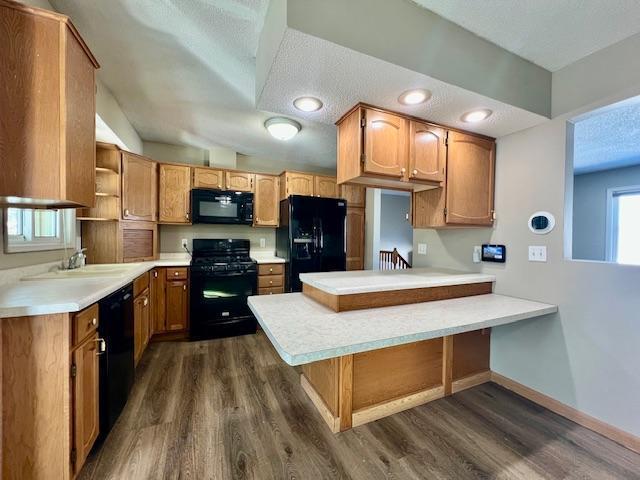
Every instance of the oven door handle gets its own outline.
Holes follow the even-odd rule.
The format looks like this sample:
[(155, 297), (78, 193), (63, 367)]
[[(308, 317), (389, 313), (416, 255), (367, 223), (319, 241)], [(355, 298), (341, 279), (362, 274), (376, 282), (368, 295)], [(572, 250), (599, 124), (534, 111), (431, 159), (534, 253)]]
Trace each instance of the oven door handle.
[(237, 272), (223, 273), (201, 272), (192, 272), (191, 274), (198, 277), (215, 278), (224, 278), (242, 276), (253, 276), (257, 275), (257, 272)]

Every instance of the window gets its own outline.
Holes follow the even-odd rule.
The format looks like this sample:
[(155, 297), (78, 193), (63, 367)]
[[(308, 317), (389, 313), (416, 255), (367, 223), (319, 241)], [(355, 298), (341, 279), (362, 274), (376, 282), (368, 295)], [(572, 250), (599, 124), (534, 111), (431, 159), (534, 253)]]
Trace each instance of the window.
[(7, 208), (5, 215), (6, 232), (4, 245), (6, 253), (62, 249), (73, 245), (74, 228), (75, 218), (74, 209), (68, 209), (54, 210)]
[(640, 265), (640, 221), (640, 185), (627, 187), (611, 188), (607, 190), (607, 260), (619, 263)]

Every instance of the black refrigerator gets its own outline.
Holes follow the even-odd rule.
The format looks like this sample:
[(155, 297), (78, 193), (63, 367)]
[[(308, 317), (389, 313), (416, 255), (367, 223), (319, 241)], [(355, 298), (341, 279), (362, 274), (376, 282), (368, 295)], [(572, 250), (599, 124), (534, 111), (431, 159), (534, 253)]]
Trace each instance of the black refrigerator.
[(298, 292), (302, 290), (302, 285), (299, 279), (299, 273), (338, 271), (346, 271), (346, 201), (341, 199), (325, 198), (294, 195), (280, 202), (280, 224), (276, 233), (276, 247), (277, 255), (287, 260), (285, 271), (285, 292)]

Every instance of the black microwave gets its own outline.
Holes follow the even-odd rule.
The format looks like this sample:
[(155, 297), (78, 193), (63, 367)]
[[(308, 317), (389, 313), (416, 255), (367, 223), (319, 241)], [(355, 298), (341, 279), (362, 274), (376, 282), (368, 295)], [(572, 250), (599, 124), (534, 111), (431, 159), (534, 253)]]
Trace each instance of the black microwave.
[(192, 189), (192, 223), (224, 224), (247, 224), (249, 225), (253, 223), (253, 193), (221, 190)]

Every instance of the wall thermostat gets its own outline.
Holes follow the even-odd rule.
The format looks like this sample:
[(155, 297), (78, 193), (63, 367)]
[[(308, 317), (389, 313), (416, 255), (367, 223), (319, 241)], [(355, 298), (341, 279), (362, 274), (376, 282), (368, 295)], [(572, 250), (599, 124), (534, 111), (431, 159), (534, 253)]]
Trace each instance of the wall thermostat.
[(482, 261), (501, 263), (505, 263), (506, 259), (506, 245), (488, 244), (482, 244)]
[(528, 226), (531, 231), (532, 232), (540, 235), (549, 233), (555, 226), (555, 217), (551, 213), (544, 211), (538, 211), (531, 215), (528, 222)]

